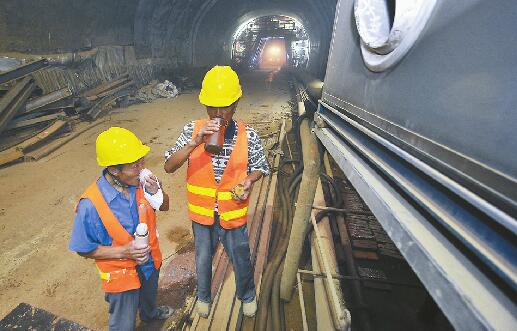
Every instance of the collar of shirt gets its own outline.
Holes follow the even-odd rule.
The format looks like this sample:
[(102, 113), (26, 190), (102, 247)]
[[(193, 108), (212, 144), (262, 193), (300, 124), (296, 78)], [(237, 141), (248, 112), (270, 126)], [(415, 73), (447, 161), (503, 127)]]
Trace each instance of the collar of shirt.
[(225, 135), (224, 139), (228, 140), (229, 139), (233, 139), (236, 131), (236, 124), (235, 120), (232, 119), (228, 124), (228, 126), (225, 131)]
[[(108, 181), (105, 176), (107, 171), (108, 170), (104, 169), (98, 181), (98, 186), (100, 190), (108, 205), (117, 197), (121, 197), (127, 200), (125, 196), (122, 192), (117, 191)], [(136, 188), (135, 186), (129, 186), (128, 188), (130, 193), (129, 195), (131, 204), (134, 199)]]

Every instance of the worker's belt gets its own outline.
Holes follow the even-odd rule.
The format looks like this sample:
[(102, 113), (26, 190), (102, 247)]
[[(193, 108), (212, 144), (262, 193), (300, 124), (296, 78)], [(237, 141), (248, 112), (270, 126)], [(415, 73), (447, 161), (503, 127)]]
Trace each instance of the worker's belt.
[[(248, 206), (243, 208), (224, 212), (219, 211), (219, 215), (221, 220), (226, 221), (242, 217), (247, 215), (248, 210)], [(214, 210), (199, 206), (189, 203), (188, 206), (190, 211), (196, 214), (208, 217), (213, 217), (214, 213)]]
[(130, 269), (126, 269), (126, 268), (113, 271), (109, 272), (102, 272), (97, 265), (97, 269), (100, 275), (101, 280), (103, 280), (109, 282), (118, 278), (120, 277), (117, 277), (121, 275), (126, 276), (138, 276), (138, 273), (135, 268)]
[(217, 193), (217, 197), (218, 201), (232, 200), (232, 196), (231, 192), (217, 192), (216, 189), (207, 187), (197, 186), (191, 184), (187, 184), (187, 188), (188, 192), (198, 195), (206, 196), (208, 197), (215, 198), (216, 196), (216, 191)]

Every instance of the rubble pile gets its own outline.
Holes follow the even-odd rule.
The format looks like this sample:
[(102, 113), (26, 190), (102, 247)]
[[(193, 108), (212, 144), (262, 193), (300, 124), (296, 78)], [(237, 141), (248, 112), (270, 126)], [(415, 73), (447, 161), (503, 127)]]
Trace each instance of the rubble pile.
[[(11, 69), (0, 73), (0, 166), (17, 160), (26, 158), (28, 152), (70, 131), (74, 123), (80, 121), (93, 121), (108, 113), (113, 107), (125, 107), (133, 103), (148, 102), (158, 98), (175, 98), (179, 93), (178, 88), (171, 82), (166, 80), (162, 83), (154, 81), (138, 89), (141, 77), (121, 72), (119, 76), (103, 81), (93, 86), (87, 84), (81, 89), (63, 76), (56, 80), (52, 79), (56, 74), (56, 68), (47, 59), (41, 59), (13, 68), (10, 62)], [(132, 73), (136, 72), (134, 67)]]

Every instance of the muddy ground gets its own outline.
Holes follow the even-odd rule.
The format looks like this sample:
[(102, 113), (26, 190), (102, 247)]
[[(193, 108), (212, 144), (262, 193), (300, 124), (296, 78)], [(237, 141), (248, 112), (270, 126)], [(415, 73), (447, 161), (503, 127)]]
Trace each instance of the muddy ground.
[[(0, 319), (20, 303), (25, 302), (93, 329), (107, 329), (107, 308), (93, 260), (84, 259), (68, 250), (68, 242), (74, 218), (74, 208), (80, 195), (87, 186), (100, 175), (101, 169), (97, 166), (95, 156), (95, 137), (110, 126), (121, 126), (133, 131), (143, 142), (152, 148), (146, 160), (146, 166), (162, 179), (165, 189), (171, 197), (171, 211), (158, 214), (158, 227), (161, 235), (160, 243), (165, 257), (192, 241), (190, 222), (187, 217), (185, 188), (185, 166), (173, 175), (166, 175), (163, 169), (164, 151), (175, 142), (184, 124), (206, 114), (198, 102), (198, 90), (185, 93), (174, 99), (160, 99), (153, 102), (114, 110), (108, 115), (98, 120), (103, 122), (39, 161), (30, 163), (21, 163), (0, 169), (0, 240), (2, 247), (0, 258)], [(268, 132), (264, 122), (277, 121), (288, 109), (288, 86), (282, 75), (274, 81), (270, 89), (266, 89), (264, 81), (266, 73), (256, 72), (242, 75), (244, 95), (239, 105), (236, 117), (252, 123), (260, 121), (264, 132)], [(89, 124), (82, 123), (73, 129), (77, 131)]]

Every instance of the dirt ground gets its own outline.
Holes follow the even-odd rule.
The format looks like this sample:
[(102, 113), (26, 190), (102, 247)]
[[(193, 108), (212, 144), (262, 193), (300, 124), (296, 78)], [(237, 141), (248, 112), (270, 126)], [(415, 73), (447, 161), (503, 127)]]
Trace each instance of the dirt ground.
[[(107, 308), (93, 260), (84, 259), (68, 250), (68, 242), (74, 218), (74, 208), (80, 195), (87, 186), (100, 175), (101, 170), (95, 162), (95, 137), (110, 126), (121, 126), (133, 131), (143, 142), (152, 148), (146, 160), (146, 167), (152, 170), (164, 183), (165, 190), (171, 197), (171, 211), (158, 214), (158, 227), (161, 235), (160, 242), (163, 254), (167, 256), (191, 239), (191, 222), (187, 219), (185, 185), (186, 166), (173, 175), (166, 175), (163, 169), (164, 151), (175, 142), (184, 124), (191, 120), (203, 117), (206, 113), (198, 102), (198, 91), (190, 91), (174, 99), (160, 99), (148, 104), (141, 104), (122, 109), (117, 109), (97, 121), (105, 121), (39, 161), (31, 163), (21, 163), (0, 169), (0, 181), (2, 188), (0, 195), (0, 241), (2, 245), (0, 256), (0, 319), (20, 303), (25, 302), (81, 324), (92, 329), (107, 329)], [(267, 90), (264, 81), (267, 73), (257, 72), (241, 76), (244, 93), (235, 117), (260, 126), (272, 121), (277, 121), (288, 109), (288, 88), (285, 79), (280, 75)], [(80, 130), (87, 123), (83, 123), (73, 130)]]

